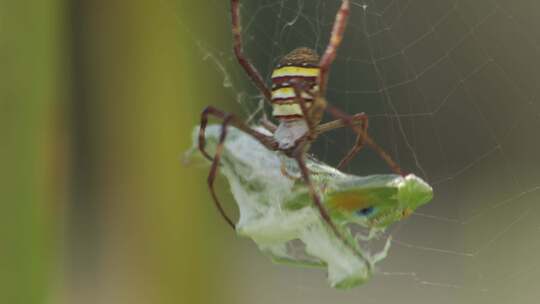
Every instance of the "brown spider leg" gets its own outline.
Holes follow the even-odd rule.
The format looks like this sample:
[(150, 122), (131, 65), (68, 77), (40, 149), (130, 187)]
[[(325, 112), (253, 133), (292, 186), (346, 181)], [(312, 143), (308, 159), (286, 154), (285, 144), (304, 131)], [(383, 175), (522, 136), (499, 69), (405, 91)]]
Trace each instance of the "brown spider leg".
[(272, 136), (268, 136), (253, 129), (243, 122), (242, 120), (235, 116), (222, 111), (212, 106), (206, 107), (201, 114), (201, 119), (199, 133), (198, 147), (201, 152), (208, 160), (212, 161), (212, 158), (205, 150), (206, 141), (205, 136), (205, 132), (208, 122), (208, 116), (211, 115), (223, 120), (228, 116), (232, 116), (230, 123), (232, 125), (238, 129), (250, 135), (256, 139), (268, 149), (271, 150), (277, 150), (277, 145), (275, 141)]
[(369, 146), (379, 154), (379, 155), (397, 175), (405, 176), (405, 174), (397, 164), (384, 149), (377, 144), (367, 133), (363, 128), (359, 128), (354, 122), (354, 117), (346, 114), (339, 110), (335, 107), (328, 105), (326, 109), (331, 115), (337, 119), (341, 120), (344, 124), (354, 130), (357, 134), (363, 138), (363, 142)]
[[(305, 183), (309, 190), (310, 195), (312, 199), (322, 218), (331, 229), (334, 234), (347, 246), (357, 255), (364, 260), (368, 260), (365, 256), (355, 248), (341, 232), (335, 224), (331, 218), (327, 210), (323, 205), (319, 196), (316, 191), (314, 186), (311, 180), (309, 171), (303, 157), (305, 153), (305, 146), (309, 141), (304, 141), (294, 150), (293, 156), (297, 162), (298, 165)], [(367, 263), (369, 268), (371, 266)]]
[(259, 121), (260, 125), (272, 133), (275, 133), (276, 129), (277, 131), (277, 126), (269, 120), (268, 119), (266, 116), (263, 116)]
[(222, 130), (220, 135), (219, 142), (216, 148), (215, 156), (212, 162), (210, 171), (207, 180), (208, 186), (215, 204), (218, 210), (221, 215), (232, 228), (235, 229), (235, 224), (227, 214), (223, 208), (221, 203), (218, 198), (214, 188), (214, 183), (222, 152), (223, 152), (223, 146), (227, 133), (227, 126), (230, 122), (233, 117), (229, 115), (224, 118), (222, 126)]
[[(336, 119), (338, 120), (331, 121), (317, 126), (316, 130), (316, 134), (319, 135), (326, 132), (345, 127), (349, 126), (348, 125), (340, 119)], [(351, 121), (351, 123), (355, 125), (359, 125), (363, 123), (363, 121), (362, 117), (365, 113), (360, 113), (352, 116)]]
[(319, 64), (320, 68), (320, 74), (318, 80), (320, 95), (324, 97), (325, 93), (328, 79), (328, 74), (330, 66), (333, 62), (336, 56), (337, 50), (340, 46), (347, 23), (348, 18), (350, 10), (350, 0), (343, 0), (340, 8), (336, 15), (336, 16), (331, 34), (329, 43), (326, 49), (324, 54), (321, 59)]
[(340, 236), (341, 234), (332, 220), (329, 215), (327, 210), (322, 204), (320, 198), (316, 192), (314, 185), (312, 184), (308, 168), (303, 158), (305, 152), (304, 149), (304, 145), (300, 145), (295, 152), (294, 158), (295, 158), (297, 162), (303, 178), (305, 182), (308, 187), (310, 195), (315, 205), (324, 221), (328, 224), (337, 236)]
[[(292, 85), (294, 89), (297, 100), (300, 106), (309, 129), (308, 133), (302, 142), (297, 146), (291, 156), (296, 160), (305, 183), (308, 188), (311, 197), (322, 218), (331, 229), (334, 234), (339, 239), (357, 255), (364, 260), (368, 260), (363, 254), (356, 249), (339, 230), (328, 213), (315, 189), (310, 177), (310, 173), (304, 160), (306, 146), (320, 134), (317, 130), (317, 126), (320, 122), (323, 113), (327, 106), (325, 99), (308, 90), (305, 83), (293, 81)], [(304, 92), (315, 99), (310, 109), (307, 108), (306, 102), (301, 93)], [(353, 117), (351, 125), (357, 124), (354, 120), (359, 118)], [(372, 266), (367, 262), (368, 268)], [(323, 184), (323, 189), (327, 186)], [(315, 116), (315, 121), (312, 120)]]
[[(326, 103), (325, 99), (320, 97), (314, 93), (309, 90), (309, 88), (305, 82), (300, 82), (296, 80), (292, 80), (291, 83), (295, 93), (296, 100), (301, 108), (304, 119), (306, 121), (310, 133), (309, 136), (313, 140), (317, 134), (316, 129), (322, 118), (322, 114), (324, 113), (324, 108), (326, 107)], [(313, 99), (311, 106), (308, 108), (306, 101), (302, 95), (303, 92)]]
[[(305, 121), (308, 126), (308, 131), (307, 136), (303, 139), (308, 142), (314, 140), (316, 136), (316, 127), (315, 122), (311, 118), (310, 112), (308, 108), (305, 100), (303, 96), (302, 97), (302, 92), (305, 92), (314, 98), (314, 94), (308, 91), (305, 83), (294, 80), (291, 83), (295, 93), (296, 100), (299, 104)], [(287, 172), (287, 169), (282, 161), (280, 168), (282, 175), (292, 180), (297, 180), (303, 177), (299, 177), (293, 176)], [(313, 109), (315, 102), (311, 104)]]
[[(352, 124), (354, 126), (358, 125), (362, 125), (362, 131), (358, 134), (356, 144), (340, 162), (336, 169), (340, 169), (346, 165), (346, 163), (351, 159), (362, 149), (365, 144), (365, 137), (361, 134), (365, 134), (369, 137), (367, 134), (367, 128), (368, 118), (365, 113), (360, 113), (350, 116), (350, 120), (345, 120), (339, 119), (319, 125), (316, 129), (317, 136), (324, 133), (337, 129), (351, 126), (348, 124)], [(398, 172), (402, 172), (398, 165), (399, 171), (394, 170), (392, 171)], [(373, 139), (369, 138), (370, 141), (374, 143)], [(361, 146), (359, 144), (361, 138)], [(403, 173), (399, 173), (397, 174), (403, 175)], [(390, 160), (392, 159), (387, 155)], [(382, 158), (386, 160), (382, 155)], [(350, 127), (354, 130), (352, 126)], [(379, 147), (381, 150), (383, 149)], [(396, 163), (392, 161), (392, 163)]]
[[(203, 111), (201, 117), (201, 122), (199, 134), (199, 149), (203, 155), (212, 161), (211, 167), (207, 181), (214, 203), (221, 215), (234, 230), (235, 226), (233, 222), (224, 210), (220, 201), (218, 198), (214, 188), (214, 183), (223, 150), (224, 144), (227, 134), (227, 127), (230, 124), (250, 135), (251, 135), (268, 149), (271, 150), (276, 150), (277, 146), (271, 136), (267, 136), (252, 129), (235, 116), (231, 114), (227, 114), (222, 111), (210, 106)], [(205, 131), (207, 124), (209, 115), (213, 115), (224, 120), (223, 121), (219, 141), (216, 150), (214, 158), (212, 159), (205, 150)]]
[[(337, 169), (341, 170), (364, 146), (364, 137), (367, 136), (368, 122), (368, 116), (364, 113), (359, 113), (351, 117), (350, 118), (349, 122), (340, 119), (333, 122), (330, 122), (320, 126), (315, 126), (320, 120), (313, 122), (312, 115), (320, 115), (326, 108), (328, 106), (323, 98), (318, 97), (314, 94), (306, 89), (305, 83), (293, 82), (293, 89), (294, 87), (296, 97), (299, 103), (306, 121), (309, 127), (310, 133), (309, 137), (313, 139), (322, 133), (337, 128), (345, 127), (349, 123), (355, 126), (360, 123), (362, 126), (362, 131), (357, 136), (355, 144), (342, 160), (338, 164)], [(303, 89), (305, 93), (313, 97), (315, 101), (314, 104), (319, 103), (316, 107), (312, 108), (311, 114), (309, 113), (304, 99), (301, 95), (300, 89)], [(381, 148), (382, 152), (386, 154)]]
[(247, 74), (251, 79), (256, 86), (261, 92), (267, 101), (271, 103), (271, 92), (265, 83), (261, 75), (255, 67), (249, 60), (245, 55), (243, 51), (243, 45), (241, 33), (240, 16), (239, 4), (239, 0), (231, 0), (232, 31), (233, 35), (234, 52), (237, 59), (239, 63), (244, 69)]
[[(364, 138), (362, 134), (358, 134), (356, 140), (355, 144), (343, 158), (338, 164), (337, 169), (341, 170), (353, 159), (356, 154), (360, 152), (364, 145)], [(362, 129), (364, 134), (368, 134), (367, 132), (369, 124), (369, 120), (367, 115), (363, 113), (359, 113), (354, 116), (361, 120), (362, 124)]]

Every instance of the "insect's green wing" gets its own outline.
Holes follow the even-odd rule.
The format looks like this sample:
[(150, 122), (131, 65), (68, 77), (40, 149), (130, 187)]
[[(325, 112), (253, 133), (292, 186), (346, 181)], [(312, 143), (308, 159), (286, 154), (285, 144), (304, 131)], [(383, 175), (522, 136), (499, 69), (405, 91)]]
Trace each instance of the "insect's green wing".
[(350, 180), (342, 181), (337, 181), (334, 187), (329, 190), (325, 195), (325, 202), (330, 210), (336, 210), (333, 212), (341, 214), (346, 218), (348, 222), (358, 223), (367, 227), (380, 228), (385, 228), (394, 223), (406, 217), (412, 213), (419, 207), (427, 203), (431, 200), (433, 195), (432, 188), (416, 176), (410, 175), (403, 177), (395, 175), (373, 175), (365, 177), (351, 177)]
[[(331, 214), (333, 219), (343, 224), (350, 223), (356, 223), (369, 228), (385, 228), (409, 215), (419, 207), (429, 202), (433, 195), (431, 187), (414, 175), (403, 177), (391, 174), (387, 175), (375, 175), (364, 177), (348, 175), (330, 176), (324, 179), (319, 172), (318, 178), (313, 180), (323, 189), (323, 202)], [(312, 205), (308, 192), (303, 192), (285, 203), (285, 207), (291, 209), (298, 209)]]

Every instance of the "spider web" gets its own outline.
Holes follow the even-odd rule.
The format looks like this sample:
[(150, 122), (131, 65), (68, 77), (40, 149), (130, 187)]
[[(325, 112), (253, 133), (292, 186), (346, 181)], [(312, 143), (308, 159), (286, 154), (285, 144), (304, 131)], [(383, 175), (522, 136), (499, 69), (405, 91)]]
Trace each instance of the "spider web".
[[(540, 194), (540, 146), (537, 133), (540, 128), (540, 105), (538, 101), (540, 70), (540, 34), (534, 30), (540, 26), (537, 16), (540, 6), (533, 1), (506, 2), (490, 0), (457, 1), (453, 0), (357, 0), (353, 3), (348, 29), (330, 75), (328, 101), (349, 113), (366, 112), (370, 117), (370, 133), (404, 169), (425, 178), (434, 188), (435, 200), (389, 231), (394, 240), (388, 258), (381, 265), (373, 279), (364, 287), (343, 293), (326, 288), (319, 272), (267, 265), (262, 258), (239, 259), (233, 267), (243, 273), (232, 286), (242, 289), (249, 282), (252, 291), (236, 295), (235, 303), (274, 303), (276, 295), (300, 303), (324, 303), (338, 299), (342, 303), (389, 303), (393, 301), (406, 303), (463, 303), (537, 303), (540, 268), (537, 253), (540, 249), (540, 225), (536, 219)], [(310, 0), (278, 0), (246, 1), (241, 8), (245, 50), (266, 79), (281, 56), (297, 46), (309, 46), (323, 53), (340, 1)], [(210, 58), (224, 78), (233, 99), (239, 103), (245, 117), (256, 117), (266, 110), (258, 95), (234, 61), (232, 51), (213, 45), (211, 38), (194, 38), (205, 59)], [(335, 164), (353, 143), (354, 135), (347, 129), (326, 135), (315, 144), (311, 152), (330, 164)], [(365, 150), (352, 162), (347, 171), (362, 174), (390, 172), (384, 163), (371, 151)], [(220, 24), (229, 29), (228, 6), (218, 1), (210, 1)], [(255, 255), (252, 247), (241, 255)], [(257, 271), (248, 272), (250, 260)]]

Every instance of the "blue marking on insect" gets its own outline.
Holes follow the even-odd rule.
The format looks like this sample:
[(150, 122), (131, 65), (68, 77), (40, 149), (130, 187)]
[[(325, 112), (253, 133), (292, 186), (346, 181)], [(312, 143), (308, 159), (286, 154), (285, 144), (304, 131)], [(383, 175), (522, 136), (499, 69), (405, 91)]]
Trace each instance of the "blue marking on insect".
[(358, 210), (356, 213), (361, 216), (368, 216), (372, 214), (375, 210), (376, 209), (372, 206), (370, 207), (368, 207)]

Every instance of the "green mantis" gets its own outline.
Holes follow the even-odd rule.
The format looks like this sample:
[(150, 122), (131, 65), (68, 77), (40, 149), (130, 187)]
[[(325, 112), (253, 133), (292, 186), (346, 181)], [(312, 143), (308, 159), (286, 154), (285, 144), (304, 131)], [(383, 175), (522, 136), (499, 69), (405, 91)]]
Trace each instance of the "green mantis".
[[(343, 173), (330, 166), (311, 158), (306, 160), (313, 181), (329, 214), (347, 240), (357, 248), (352, 249), (330, 231), (314, 206), (304, 182), (294, 176), (300, 176), (300, 171), (293, 160), (267, 149), (248, 135), (231, 127), (223, 151), (220, 171), (227, 179), (240, 212), (240, 217), (235, 229), (239, 235), (251, 238), (263, 252), (277, 262), (303, 266), (327, 267), (329, 284), (336, 288), (348, 288), (356, 286), (368, 280), (372, 274), (375, 264), (385, 258), (390, 245), (390, 237), (380, 252), (369, 252), (364, 245), (371, 240), (378, 237), (390, 225), (401, 220), (432, 199), (432, 188), (419, 178), (411, 174), (404, 177), (395, 174), (373, 175), (362, 177)], [(214, 153), (219, 138), (221, 125), (206, 128), (207, 148), (210, 154)], [(354, 226), (363, 227), (368, 233), (363, 235), (350, 229)], [(197, 127), (194, 137), (195, 147), (197, 142)], [(288, 174), (283, 174), (283, 167)]]

